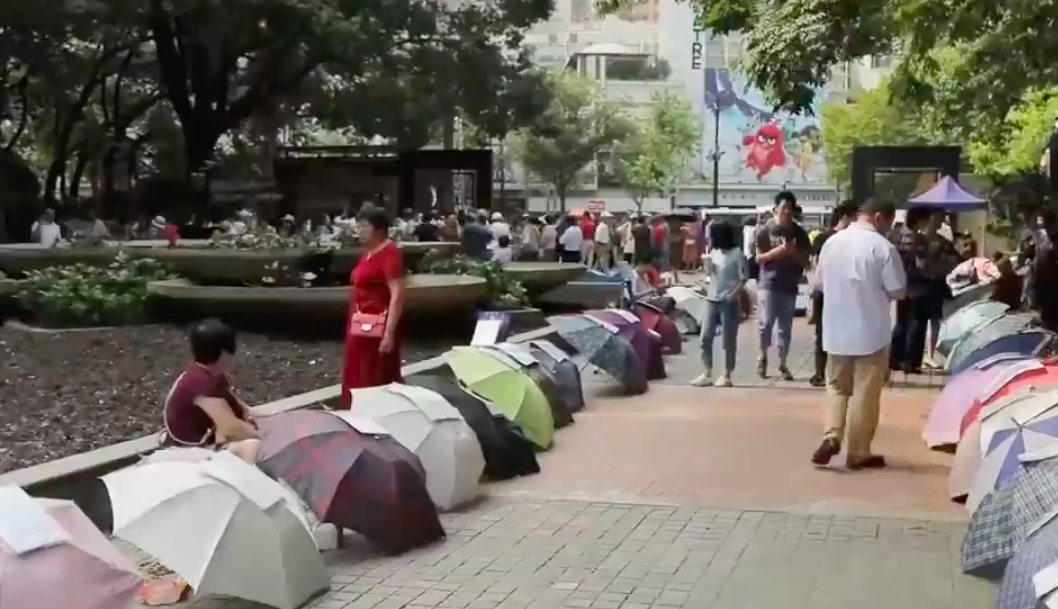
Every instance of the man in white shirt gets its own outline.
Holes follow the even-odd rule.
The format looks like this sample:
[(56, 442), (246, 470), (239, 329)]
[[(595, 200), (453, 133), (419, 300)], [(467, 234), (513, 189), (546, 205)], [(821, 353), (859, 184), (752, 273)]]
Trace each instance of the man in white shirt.
[(498, 212), (494, 212), (491, 217), (490, 231), (494, 240), (498, 240), (502, 236), (511, 237), (511, 232), (510, 225), (506, 222), (503, 215)]
[(558, 253), (560, 262), (579, 263), (582, 261), (581, 253), (583, 245), (583, 232), (581, 228), (574, 219), (571, 217), (566, 219), (566, 227), (559, 239), (559, 249)]
[(603, 212), (595, 228), (593, 241), (595, 254), (593, 261), (601, 271), (609, 271), (612, 251), (612, 228), (610, 223), (613, 221), (611, 212)]
[(820, 254), (817, 270), (818, 285), (825, 298), (822, 312), (824, 349), (828, 353), (826, 421), (824, 439), (812, 456), (813, 464), (825, 465), (840, 452), (842, 439), (848, 435), (847, 467), (851, 469), (880, 468), (885, 466), (885, 458), (871, 453), (871, 445), (879, 418), (881, 394), (888, 371), (888, 352), (891, 339), (891, 301), (906, 297), (907, 280), (898, 250), (886, 237), (893, 224), (896, 209), (891, 202), (869, 201), (860, 209), (856, 222), (827, 239)]
[(32, 225), (31, 230), (32, 240), (46, 247), (55, 247), (62, 239), (60, 226), (55, 220), (55, 214), (54, 210), (49, 208), (41, 215), (39, 220)]

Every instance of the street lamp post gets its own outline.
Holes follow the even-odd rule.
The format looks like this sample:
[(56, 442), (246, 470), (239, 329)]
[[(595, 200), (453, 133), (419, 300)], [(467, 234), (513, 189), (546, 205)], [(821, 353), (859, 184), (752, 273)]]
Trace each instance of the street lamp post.
[(720, 140), (719, 136), (720, 120), (720, 109), (718, 103), (713, 109), (714, 123), (713, 127), (714, 135), (714, 145), (713, 150), (709, 155), (712, 162), (713, 177), (712, 190), (712, 200), (711, 204), (713, 208), (719, 207), (719, 167), (720, 159), (723, 153), (720, 149)]

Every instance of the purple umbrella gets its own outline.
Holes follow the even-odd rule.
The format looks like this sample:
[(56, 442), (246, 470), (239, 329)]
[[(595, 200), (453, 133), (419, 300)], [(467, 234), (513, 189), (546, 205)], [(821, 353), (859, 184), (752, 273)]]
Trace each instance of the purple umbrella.
[(659, 380), (667, 377), (662, 354), (662, 348), (660, 337), (646, 329), (634, 314), (626, 311), (615, 309), (586, 311), (584, 314), (609, 324), (618, 328), (618, 336), (626, 340), (630, 343), (642, 362), (646, 362), (648, 380)]

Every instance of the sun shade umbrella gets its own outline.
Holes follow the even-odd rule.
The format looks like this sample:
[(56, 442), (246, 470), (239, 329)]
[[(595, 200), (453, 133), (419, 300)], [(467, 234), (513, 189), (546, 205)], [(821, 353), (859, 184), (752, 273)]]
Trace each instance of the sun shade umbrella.
[(940, 328), (937, 339), (937, 350), (943, 355), (949, 354), (954, 346), (978, 328), (1002, 316), (1009, 307), (1005, 304), (990, 300), (983, 300), (971, 303), (944, 319)]
[(556, 330), (560, 338), (571, 346), (590, 363), (620, 382), (626, 394), (637, 395), (647, 392), (648, 387), (646, 368), (646, 362), (642, 360), (630, 342), (619, 335), (621, 329), (591, 317), (577, 314), (551, 317), (548, 321)]
[(954, 345), (945, 362), (945, 369), (950, 372), (960, 370), (959, 365), (962, 360), (978, 349), (999, 338), (1020, 332), (1036, 321), (1035, 315), (1028, 313), (1008, 313), (979, 327), (971, 334), (967, 336)]
[(445, 533), (426, 487), (426, 476), (420, 460), (376, 423), (364, 420), (354, 421), (357, 427), (332, 413), (319, 411), (293, 411), (257, 420), (263, 439), (258, 466), (269, 475), (288, 484), (320, 520), (355, 531), (386, 551), (396, 553), (430, 543), (444, 537)]
[(573, 412), (567, 405), (560, 392), (557, 382), (551, 374), (532, 353), (527, 345), (510, 343), (500, 343), (487, 347), (480, 347), (492, 355), (521, 368), (523, 372), (533, 380), (547, 399), (556, 430), (574, 423)]
[(971, 407), (962, 418), (961, 429), (968, 427), (969, 423), (996, 402), (1008, 396), (1031, 390), (1046, 390), (1058, 383), (1058, 362), (1049, 360), (1045, 362), (1033, 359), (1027, 359), (1002, 368), (991, 380), (989, 384), (980, 390)]
[(312, 536), (278, 484), (251, 465), (224, 451), (205, 463), (173, 462), (140, 465), (103, 476), (111, 495), (115, 534), (149, 554), (185, 580), (198, 595), (217, 594), (249, 600), (281, 609), (295, 609), (319, 592), (329, 589), (329, 579)]
[(682, 339), (679, 331), (672, 319), (655, 306), (644, 302), (637, 302), (634, 306), (635, 313), (640, 319), (644, 327), (655, 332), (660, 336), (661, 346), (667, 353), (678, 354), (682, 352)]
[[(949, 491), (951, 499), (964, 502), (973, 487), (984, 456), (984, 446), (982, 442), (981, 421), (975, 417), (963, 432), (957, 447), (949, 474)], [(983, 413), (988, 415), (998, 412), (1034, 395), (1030, 392), (1026, 391), (1006, 396), (989, 405)]]
[(1053, 333), (1040, 329), (1029, 329), (998, 338), (982, 346), (964, 357), (957, 365), (952, 368), (951, 373), (956, 374), (980, 362), (1001, 354), (1016, 355), (1024, 357), (1045, 356), (1049, 353), (1049, 345), (1053, 344), (1056, 337)]
[(996, 609), (1035, 609), (1040, 606), (1040, 601), (1044, 600), (1044, 607), (1054, 607), (1048, 599), (1052, 596), (1055, 588), (1053, 574), (1054, 565), (1058, 560), (1058, 520), (1051, 520), (1029, 536), (1018, 548), (1007, 565), (1002, 581), (997, 592)]
[(535, 340), (528, 343), (530, 352), (550, 374), (555, 383), (559, 395), (569, 412), (579, 412), (585, 405), (580, 369), (567, 353), (549, 341), (543, 340)]
[(423, 388), (397, 384), (387, 386), (352, 390), (350, 411), (335, 413), (341, 417), (362, 417), (376, 421), (399, 442), (419, 458), (426, 473), (426, 487), (435, 504), (442, 509), (448, 510), (474, 499), (480, 495), (479, 483), (484, 467), (484, 458), (476, 437), (459, 412), (440, 395)]
[(1024, 464), (1024, 468), (984, 499), (973, 514), (963, 541), (961, 553), (962, 567), (965, 573), (991, 578), (1000, 577), (1007, 562), (1013, 555), (1018, 545), (1041, 524), (1041, 520), (1058, 506), (1058, 461), (1052, 459), (1044, 461)]
[(515, 363), (492, 352), (472, 347), (456, 347), (445, 354), (445, 360), (460, 383), (473, 393), (487, 400), (496, 410), (521, 427), (528, 439), (541, 450), (549, 450), (553, 441), (554, 425), (550, 404), (538, 385)]
[(706, 312), (707, 302), (704, 295), (692, 289), (682, 286), (672, 286), (666, 290), (666, 295), (672, 297), (675, 303), (675, 310), (674, 321), (684, 334), (698, 334)]
[(645, 365), (648, 380), (659, 380), (667, 377), (662, 352), (660, 336), (644, 327), (639, 318), (630, 312), (618, 309), (585, 311), (585, 315), (606, 323), (618, 329), (618, 336), (630, 342)]
[(429, 374), (413, 375), (405, 379), (406, 384), (427, 389), (440, 395), (459, 411), (476, 436), (485, 460), (484, 472), (486, 477), (492, 480), (504, 480), (540, 472), (533, 444), (526, 438), (520, 428), (500, 414), (494, 414), (483, 400), (461, 388), (450, 372), (443, 374)]
[(73, 502), (31, 498), (19, 487), (2, 487), (0, 491), (0, 609), (125, 609), (134, 605), (142, 580), (136, 566), (102, 534)]

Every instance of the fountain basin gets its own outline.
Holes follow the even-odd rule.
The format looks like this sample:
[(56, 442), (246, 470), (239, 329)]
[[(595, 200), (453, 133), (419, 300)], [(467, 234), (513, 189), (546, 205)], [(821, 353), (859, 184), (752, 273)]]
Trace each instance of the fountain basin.
[(581, 264), (550, 262), (511, 262), (504, 264), (504, 269), (515, 279), (521, 282), (528, 291), (535, 293), (540, 293), (555, 289), (581, 277), (584, 273), (586, 267)]

